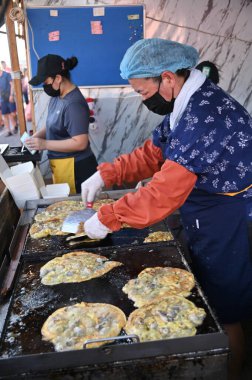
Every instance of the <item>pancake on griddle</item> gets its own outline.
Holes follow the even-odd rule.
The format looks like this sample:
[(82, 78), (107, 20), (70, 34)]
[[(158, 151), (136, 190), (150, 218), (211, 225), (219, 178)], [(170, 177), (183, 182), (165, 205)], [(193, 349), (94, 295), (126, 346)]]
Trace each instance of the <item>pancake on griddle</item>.
[(174, 240), (174, 238), (171, 232), (167, 231), (156, 231), (151, 233), (145, 238), (144, 243), (155, 242), (165, 241), (169, 241)]
[(181, 296), (168, 296), (156, 302), (139, 308), (131, 313), (124, 329), (129, 334), (134, 334), (138, 335), (141, 341), (148, 341), (193, 336), (197, 332), (196, 327), (201, 325), (206, 315), (204, 309), (198, 308), (190, 301)]
[(82, 282), (89, 280), (93, 278), (99, 277), (108, 272), (112, 269), (123, 264), (119, 262), (115, 261), (111, 261), (107, 258), (103, 256), (84, 251), (78, 251), (65, 254), (63, 256), (54, 258), (41, 267), (40, 272), (41, 282), (45, 285), (54, 285), (62, 283)]
[[(81, 302), (81, 303), (61, 308), (57, 310), (49, 316), (43, 325), (41, 331), (44, 340), (53, 343), (56, 351), (75, 350), (82, 349), (85, 342), (89, 339), (108, 338), (119, 335), (122, 328), (125, 326), (126, 318), (123, 312), (118, 308), (113, 305), (100, 303), (89, 303)], [(110, 342), (108, 341), (88, 344), (87, 348), (94, 348)]]
[(31, 238), (36, 239), (43, 238), (48, 236), (59, 235), (66, 235), (68, 234), (62, 231), (61, 230), (61, 229), (63, 221), (62, 221), (58, 219), (51, 219), (50, 221), (37, 223), (39, 222), (37, 222), (32, 224), (29, 231)]
[[(37, 239), (49, 236), (58, 235), (66, 235), (67, 233), (62, 232), (61, 229), (64, 220), (71, 212), (78, 211), (83, 209), (83, 201), (78, 201), (67, 200), (63, 201), (56, 202), (52, 204), (47, 207), (41, 212), (35, 215), (34, 220), (36, 221), (32, 225), (29, 232), (32, 238)], [(96, 212), (103, 204), (109, 204), (115, 201), (111, 199), (103, 199), (95, 201), (93, 207)], [(83, 226), (80, 226), (79, 232), (83, 232)]]
[(140, 307), (154, 301), (159, 298), (170, 295), (180, 295), (186, 297), (190, 295), (190, 291), (195, 285), (194, 277), (193, 274), (183, 269), (170, 267), (151, 267), (143, 270), (136, 279), (130, 279), (123, 288), (123, 292), (127, 294), (129, 298), (134, 301), (134, 307)]

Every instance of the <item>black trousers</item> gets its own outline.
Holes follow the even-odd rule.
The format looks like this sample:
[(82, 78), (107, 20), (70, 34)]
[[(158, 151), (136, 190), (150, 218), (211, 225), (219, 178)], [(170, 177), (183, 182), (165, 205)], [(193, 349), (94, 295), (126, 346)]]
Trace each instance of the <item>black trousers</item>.
[(74, 169), (75, 171), (75, 181), (76, 193), (81, 193), (81, 183), (87, 179), (93, 174), (96, 172), (98, 164), (94, 155), (92, 155), (88, 157), (79, 161), (75, 161)]

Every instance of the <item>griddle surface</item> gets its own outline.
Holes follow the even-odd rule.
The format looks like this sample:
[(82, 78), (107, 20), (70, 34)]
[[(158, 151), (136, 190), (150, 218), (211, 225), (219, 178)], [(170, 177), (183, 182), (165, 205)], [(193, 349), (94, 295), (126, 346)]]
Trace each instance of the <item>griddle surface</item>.
[[(151, 232), (158, 231), (169, 231), (164, 221), (143, 229), (126, 228), (108, 235), (106, 238), (96, 242), (89, 243), (85, 242), (80, 245), (78, 245), (78, 249), (83, 249), (103, 247), (110, 247), (127, 246), (131, 245), (135, 246), (142, 245), (144, 240)], [(61, 251), (66, 252), (73, 249), (77, 249), (77, 247), (71, 247), (66, 241), (66, 237), (71, 235), (57, 236), (49, 236), (44, 238), (38, 239), (32, 239), (28, 234), (23, 252), (23, 255), (33, 256), (37, 254), (41, 255), (40, 254), (45, 252), (54, 256), (57, 251)]]
[[(97, 252), (113, 260), (121, 261), (124, 265), (116, 268), (99, 278), (80, 283), (73, 283), (48, 286), (41, 284), (39, 273), (40, 267), (46, 263), (45, 258), (30, 260), (32, 259), (24, 258), (16, 279), (16, 284), (2, 337), (1, 352), (2, 357), (50, 352), (54, 351), (53, 345), (41, 339), (41, 327), (50, 314), (59, 308), (81, 302), (93, 302), (110, 303), (120, 308), (127, 316), (135, 309), (133, 303), (121, 289), (129, 279), (135, 278), (144, 268), (158, 266), (170, 266), (188, 269), (176, 245), (172, 243), (163, 244), (149, 245), (137, 247), (121, 247)], [(208, 306), (196, 286), (189, 299), (193, 301), (196, 305), (205, 309), (207, 315), (202, 325), (197, 330), (197, 334), (207, 334), (219, 331), (217, 324), (209, 311)]]

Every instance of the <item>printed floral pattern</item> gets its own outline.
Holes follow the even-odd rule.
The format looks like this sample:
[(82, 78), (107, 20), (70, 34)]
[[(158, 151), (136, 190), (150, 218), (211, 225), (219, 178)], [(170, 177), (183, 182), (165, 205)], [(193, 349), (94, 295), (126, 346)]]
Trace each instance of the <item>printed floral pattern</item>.
[[(167, 115), (162, 123), (157, 127), (153, 133), (153, 141), (155, 145), (161, 147), (165, 158), (176, 162), (198, 175), (196, 185), (197, 188), (212, 193), (238, 192), (252, 184), (252, 121), (250, 116), (247, 112), (240, 104), (218, 87), (207, 79), (200, 89), (192, 96), (182, 117), (172, 132), (169, 125), (169, 115)], [(242, 193), (242, 197), (252, 197), (252, 189)]]

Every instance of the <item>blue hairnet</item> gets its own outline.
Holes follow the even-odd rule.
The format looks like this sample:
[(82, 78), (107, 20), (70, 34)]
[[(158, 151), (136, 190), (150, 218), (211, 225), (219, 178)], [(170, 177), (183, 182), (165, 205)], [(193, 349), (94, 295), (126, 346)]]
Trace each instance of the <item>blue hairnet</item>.
[(121, 75), (123, 79), (153, 77), (159, 76), (162, 72), (167, 71), (175, 72), (179, 69), (186, 68), (190, 68), (196, 65), (199, 55), (196, 49), (191, 46), (168, 40), (156, 38), (150, 39), (141, 39), (131, 46), (126, 52), (120, 65)]

